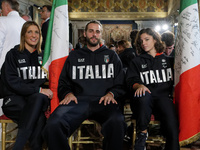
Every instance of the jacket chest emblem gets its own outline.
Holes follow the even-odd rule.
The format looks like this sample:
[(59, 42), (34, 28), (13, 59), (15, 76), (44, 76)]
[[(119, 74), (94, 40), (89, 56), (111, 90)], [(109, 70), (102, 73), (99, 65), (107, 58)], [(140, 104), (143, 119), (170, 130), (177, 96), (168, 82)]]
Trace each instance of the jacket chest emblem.
[(162, 64), (163, 68), (167, 68), (167, 63), (165, 59), (162, 59)]
[(42, 57), (40, 56), (38, 56), (38, 61), (41, 66), (42, 64)]
[(109, 62), (109, 55), (104, 55), (104, 62), (107, 63)]
[(18, 59), (19, 64), (26, 63), (26, 60), (24, 59)]

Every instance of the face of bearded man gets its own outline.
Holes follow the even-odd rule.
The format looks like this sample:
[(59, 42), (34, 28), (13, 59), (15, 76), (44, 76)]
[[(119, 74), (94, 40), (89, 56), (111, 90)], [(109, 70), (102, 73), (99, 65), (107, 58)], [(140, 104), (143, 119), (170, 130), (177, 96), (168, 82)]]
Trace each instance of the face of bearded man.
[(86, 36), (86, 40), (89, 45), (93, 47), (97, 46), (100, 42), (100, 39), (95, 36), (94, 36), (90, 38)]
[(99, 45), (100, 44), (101, 34), (102, 36), (101, 32), (101, 28), (100, 25), (99, 25), (95, 23), (92, 23), (88, 25), (88, 28), (86, 32), (85, 31), (85, 35), (87, 43), (87, 44), (90, 48), (91, 45), (91, 47), (95, 47)]

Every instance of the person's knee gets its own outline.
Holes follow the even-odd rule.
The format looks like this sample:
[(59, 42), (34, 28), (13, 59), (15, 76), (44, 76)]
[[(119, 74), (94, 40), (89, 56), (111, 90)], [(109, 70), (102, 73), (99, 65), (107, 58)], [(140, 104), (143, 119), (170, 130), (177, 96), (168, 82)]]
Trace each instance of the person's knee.
[(53, 129), (58, 128), (61, 126), (62, 122), (62, 118), (57, 115), (58, 116), (53, 115), (55, 116), (50, 116), (50, 117), (47, 121), (46, 128), (51, 129), (49, 130)]
[(40, 100), (42, 101), (43, 99), (43, 101), (48, 99), (49, 98), (45, 95), (41, 93), (37, 93), (33, 94), (31, 99), (35, 99)]
[(28, 100), (30, 105), (34, 106), (37, 105), (35, 106), (40, 106), (44, 105), (45, 107), (44, 111), (45, 109), (46, 111), (46, 107), (47, 108), (49, 104), (49, 100), (47, 96), (43, 94), (39, 93), (36, 93), (32, 95), (29, 99), (30, 100)]
[(135, 98), (136, 101), (135, 105), (138, 105), (135, 107), (138, 107), (141, 109), (143, 109), (139, 107), (141, 107), (147, 106), (151, 106), (152, 104), (152, 97), (150, 93), (146, 92), (144, 96)]
[(124, 120), (124, 116), (120, 113), (117, 112), (115, 113), (110, 117), (105, 125), (107, 125), (107, 127), (112, 127), (110, 128), (115, 129), (116, 127), (117, 130), (126, 128), (126, 125)]

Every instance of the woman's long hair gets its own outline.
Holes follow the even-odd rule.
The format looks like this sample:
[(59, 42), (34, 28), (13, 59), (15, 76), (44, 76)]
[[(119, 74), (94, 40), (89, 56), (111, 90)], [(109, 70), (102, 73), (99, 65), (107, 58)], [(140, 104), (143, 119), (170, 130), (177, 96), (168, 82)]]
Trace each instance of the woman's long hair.
[(41, 30), (38, 24), (34, 21), (28, 21), (26, 22), (25, 22), (23, 26), (21, 31), (20, 44), (19, 50), (20, 52), (24, 51), (25, 47), (25, 35), (29, 26), (33, 25), (37, 26), (37, 27), (39, 30), (39, 40), (36, 46), (36, 49), (38, 52), (39, 53), (43, 52), (41, 51), (41, 47), (42, 39)]
[(140, 36), (144, 33), (145, 33), (153, 37), (153, 38), (156, 42), (154, 46), (156, 50), (157, 53), (160, 53), (164, 51), (165, 49), (165, 44), (161, 41), (161, 37), (159, 33), (158, 33), (154, 30), (150, 28), (148, 28), (140, 30), (138, 34), (137, 35), (135, 42), (136, 47), (138, 55), (139, 54), (143, 53), (145, 52), (142, 47), (141, 44), (142, 44), (141, 41)]

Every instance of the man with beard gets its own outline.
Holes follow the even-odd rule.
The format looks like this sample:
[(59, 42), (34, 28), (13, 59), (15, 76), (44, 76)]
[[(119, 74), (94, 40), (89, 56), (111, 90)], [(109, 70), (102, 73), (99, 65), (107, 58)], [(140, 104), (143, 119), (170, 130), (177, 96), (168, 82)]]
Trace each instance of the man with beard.
[(44, 130), (44, 137), (47, 142), (48, 148), (50, 150), (65, 149), (70, 150), (67, 140), (76, 129), (80, 126), (83, 121), (87, 119), (96, 121), (102, 125), (102, 133), (104, 137), (103, 148), (105, 150), (123, 150), (123, 140), (126, 129), (126, 126), (123, 115), (118, 104), (119, 97), (125, 93), (123, 88), (124, 78), (122, 67), (122, 65), (117, 55), (114, 51), (110, 50), (103, 45), (101, 47), (100, 42), (102, 35), (102, 26), (100, 22), (93, 20), (86, 24), (84, 35), (86, 39), (87, 46), (71, 52), (66, 61), (59, 79), (58, 90), (58, 96), (60, 100), (59, 105), (50, 117)]

